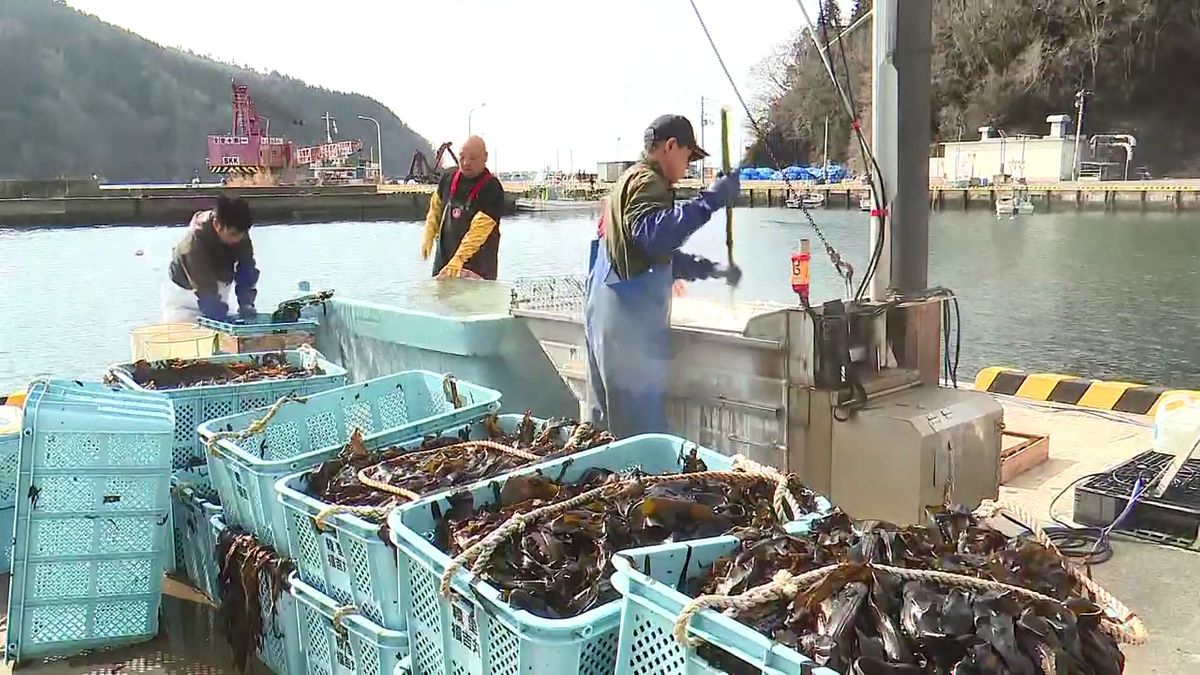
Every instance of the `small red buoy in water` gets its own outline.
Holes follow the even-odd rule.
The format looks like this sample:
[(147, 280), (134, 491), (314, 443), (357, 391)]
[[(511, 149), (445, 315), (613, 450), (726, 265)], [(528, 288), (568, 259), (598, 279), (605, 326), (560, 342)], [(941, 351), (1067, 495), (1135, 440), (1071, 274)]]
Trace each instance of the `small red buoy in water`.
[(144, 255), (144, 253), (143, 249), (137, 249), (135, 252), (135, 256), (140, 257)]

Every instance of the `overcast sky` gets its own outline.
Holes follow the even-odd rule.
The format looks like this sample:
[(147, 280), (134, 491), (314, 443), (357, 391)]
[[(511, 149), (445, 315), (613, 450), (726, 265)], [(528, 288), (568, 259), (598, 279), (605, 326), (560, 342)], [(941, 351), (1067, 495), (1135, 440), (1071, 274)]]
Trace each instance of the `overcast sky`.
[[(469, 109), (487, 102), (472, 115), (472, 129), (488, 142), (493, 170), (537, 169), (547, 165), (594, 169), (595, 161), (636, 154), (645, 125), (659, 113), (684, 113), (698, 126), (701, 96), (732, 106), (735, 113), (734, 145), (743, 145), (740, 106), (701, 30), (688, 0), (433, 0), (255, 0), (70, 0), (70, 5), (163, 44), (260, 70), (273, 70), (331, 89), (357, 92), (376, 98), (431, 142), (453, 141), (457, 146), (467, 134)], [(695, 0), (716, 43), (745, 97), (751, 68), (804, 24), (797, 0)], [(346, 119), (338, 126), (344, 135), (375, 138), (369, 123)], [(709, 151), (719, 155), (719, 128), (714, 124), (705, 132)]]

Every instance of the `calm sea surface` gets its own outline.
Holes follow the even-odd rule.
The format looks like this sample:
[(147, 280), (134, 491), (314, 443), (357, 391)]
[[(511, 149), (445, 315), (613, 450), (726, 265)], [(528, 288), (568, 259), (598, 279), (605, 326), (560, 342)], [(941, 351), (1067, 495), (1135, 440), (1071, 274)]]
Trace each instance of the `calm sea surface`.
[[(930, 284), (950, 287), (960, 295), (963, 337), (960, 379), (969, 379), (984, 365), (1002, 365), (1200, 389), (1200, 215), (1041, 214), (1026, 218), (998, 220), (989, 213), (936, 213), (931, 224)], [(160, 319), (160, 288), (172, 245), (184, 233), (180, 227), (0, 230), (0, 392), (16, 389), (39, 375), (96, 379), (106, 365), (129, 360), (129, 330)], [(385, 302), (402, 294), (402, 285), (429, 275), (429, 264), (419, 259), (420, 222), (335, 223), (255, 227), (253, 236), (262, 273), (259, 307), (265, 309), (295, 294), (297, 282), (307, 279), (315, 289), (334, 288), (338, 295)], [(792, 302), (788, 257), (801, 237), (813, 238), (813, 296), (817, 301), (842, 294), (840, 284), (799, 211), (739, 208), (736, 217), (736, 255), (747, 274), (736, 298)], [(501, 280), (584, 272), (589, 240), (595, 235), (594, 217), (506, 217), (501, 246)], [(867, 215), (833, 209), (813, 212), (829, 239), (859, 270), (865, 268), (868, 239)], [(684, 249), (720, 260), (724, 259), (723, 219), (714, 219)], [(688, 293), (729, 298), (723, 281), (692, 283)]]

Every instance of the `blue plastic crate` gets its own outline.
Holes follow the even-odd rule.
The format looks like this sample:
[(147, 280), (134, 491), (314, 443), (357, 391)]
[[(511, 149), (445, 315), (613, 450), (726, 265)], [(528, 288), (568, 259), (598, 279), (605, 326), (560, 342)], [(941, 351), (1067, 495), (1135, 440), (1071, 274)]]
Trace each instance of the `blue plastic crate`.
[(86, 649), (146, 641), (157, 634), (164, 559), (168, 556), (166, 529), (170, 506), (171, 445), (175, 424), (171, 401), (161, 394), (124, 392), (86, 383), (56, 381), (34, 383), (25, 403), (17, 485), (15, 543), (8, 619), (7, 656), (16, 660), (76, 653)]
[(0, 574), (7, 574), (11, 572), (15, 519), (15, 507), (0, 508)]
[(21, 408), (13, 406), (0, 406), (0, 573), (9, 573), (11, 569), (11, 560), (15, 512), (14, 508), (16, 491), (16, 483), (21, 437), (20, 428)]
[[(302, 675), (307, 673), (304, 647), (301, 641), (302, 634), (297, 603), (289, 588), (283, 589), (278, 598), (278, 607), (271, 598), (269, 586), (265, 577), (259, 579), (259, 587), (262, 624), (262, 643), (255, 654), (275, 675)], [(213, 515), (208, 524), (212, 547), (208, 550), (208, 556), (216, 566), (216, 547), (220, 537), (226, 526), (222, 515)], [(218, 586), (219, 570), (219, 566), (213, 568), (212, 586), (215, 592), (208, 597), (218, 604), (221, 600)]]
[[(687, 542), (662, 544), (618, 553), (612, 561), (617, 572), (613, 577), (613, 586), (623, 594), (616, 665), (616, 675), (678, 675), (722, 672), (701, 658), (695, 649), (678, 644), (673, 633), (676, 618), (691, 598), (676, 587), (685, 580), (691, 580), (705, 573), (716, 560), (736, 550), (739, 541), (733, 535)], [(689, 633), (766, 673), (785, 675), (837, 675), (836, 671), (818, 666), (809, 658), (789, 647), (780, 644), (732, 618), (711, 610), (703, 610), (692, 618)], [(806, 532), (811, 524), (810, 520), (787, 525), (791, 533)]]
[(172, 478), (172, 525), (175, 547), (175, 571), (183, 573), (191, 584), (215, 602), (216, 598), (216, 581), (218, 570), (215, 554), (215, 541), (211, 520), (222, 512), (213, 488), (184, 483)]
[(299, 621), (308, 667), (305, 672), (314, 675), (393, 675), (399, 663), (407, 654), (409, 641), (406, 632), (385, 629), (352, 611), (347, 613), (344, 607), (305, 583), (294, 573), (289, 580), (291, 591), (299, 605)]
[[(413, 641), (412, 672), (416, 675), (484, 675), (489, 673), (576, 672), (586, 675), (609, 675), (616, 660), (620, 601), (612, 601), (575, 617), (549, 620), (512, 607), (503, 601), (499, 590), (479, 579), (468, 581), (464, 571), (452, 578), (452, 598), (448, 600), (439, 595), (440, 578), (452, 559), (432, 543), (437, 520), (434, 514), (449, 511), (449, 502), (444, 494), (399, 507), (388, 516), (390, 538), (397, 547), (400, 600)], [(641, 435), (536, 466), (527, 467), (468, 489), (477, 506), (493, 502), (507, 476), (540, 472), (567, 481), (577, 479), (586, 469), (598, 467), (616, 471), (637, 467), (653, 475), (682, 471), (684, 455), (694, 444), (668, 435)], [(730, 469), (733, 458), (699, 447), (698, 454), (710, 470)], [(818, 498), (820, 510), (830, 508), (826, 499)]]
[(236, 337), (249, 337), (267, 335), (295, 333), (312, 333), (316, 331), (318, 322), (315, 318), (303, 317), (293, 322), (276, 322), (272, 320), (272, 315), (267, 313), (259, 313), (255, 317), (243, 320), (233, 321), (220, 321), (204, 317), (198, 318), (198, 323), (202, 326), (224, 334)]
[[(406, 626), (400, 607), (396, 582), (397, 572), (395, 551), (381, 535), (382, 526), (350, 513), (333, 515), (325, 521), (326, 531), (317, 530), (315, 519), (328, 505), (304, 492), (309, 473), (305, 471), (284, 477), (275, 485), (279, 498), (288, 515), (286, 519), (289, 543), (302, 581), (342, 604), (354, 604), (366, 618), (389, 629), (404, 630)], [(481, 420), (445, 431), (442, 436), (478, 439), (488, 437)], [(506, 433), (514, 433), (524, 415), (501, 415), (497, 422)], [(392, 444), (374, 442), (367, 447), (375, 451)], [(563, 428), (559, 438), (565, 442), (573, 428)], [(423, 442), (419, 439), (403, 444), (411, 449)], [(539, 427), (545, 421), (534, 418)]]
[[(283, 405), (261, 432), (240, 440), (218, 439), (208, 457), (211, 479), (220, 497), (227, 524), (242, 527), (286, 555), (294, 555), (287, 540), (285, 512), (275, 493), (275, 483), (284, 476), (313, 467), (337, 455), (355, 430), (360, 430), (366, 442), (373, 445), (401, 443), (466, 423), (500, 407), (500, 392), (459, 380), (456, 385), (461, 405), (456, 408), (446, 400), (445, 376), (426, 371), (408, 371), (310, 395), (300, 402)], [(210, 439), (220, 432), (245, 430), (262, 416), (262, 410), (211, 420), (198, 427), (201, 438)]]
[[(199, 425), (209, 420), (270, 406), (280, 398), (289, 394), (302, 395), (311, 394), (345, 385), (347, 379), (345, 369), (325, 359), (317, 352), (308, 350), (282, 351), (289, 363), (296, 365), (317, 365), (324, 374), (292, 379), (264, 380), (241, 384), (224, 384), (161, 390), (154, 390), (171, 398), (175, 406), (176, 424), (172, 461), (177, 473), (188, 482), (204, 486), (209, 482), (205, 446), (195, 431)], [(131, 391), (146, 391), (132, 379), (130, 371), (134, 364), (123, 364), (110, 367), (110, 372), (117, 382)], [(272, 353), (261, 353), (219, 355), (186, 360), (220, 363), (245, 362)]]

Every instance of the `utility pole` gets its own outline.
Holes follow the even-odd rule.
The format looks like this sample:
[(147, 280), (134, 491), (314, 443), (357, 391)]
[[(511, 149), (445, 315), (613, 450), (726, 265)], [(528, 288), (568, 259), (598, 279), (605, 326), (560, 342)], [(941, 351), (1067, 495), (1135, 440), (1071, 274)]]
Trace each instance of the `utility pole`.
[(358, 119), (374, 122), (377, 130), (377, 143), (378, 165), (379, 170), (377, 179), (381, 185), (384, 181), (384, 172), (382, 158), (381, 128), (378, 120), (372, 117), (363, 115), (358, 115)]
[(829, 116), (825, 115), (824, 131), (823, 170), (823, 183), (828, 185), (828, 169), (829, 165), (828, 150), (828, 136)]
[(1080, 142), (1082, 133), (1084, 117), (1085, 99), (1092, 94), (1088, 90), (1081, 88), (1076, 94), (1077, 116), (1077, 122), (1074, 147), (1073, 166), (1073, 180), (1078, 181), (1080, 168)]
[(880, 166), (890, 203), (884, 204), (888, 217), (873, 216), (871, 232), (872, 251), (879, 238), (883, 236), (883, 251), (870, 287), (872, 300), (886, 300), (891, 287), (903, 293), (922, 290), (928, 286), (929, 216), (929, 196), (928, 149), (930, 140), (932, 19), (932, 0), (904, 0), (902, 13), (899, 0), (877, 0), (874, 6), (873, 38), (872, 148)]

